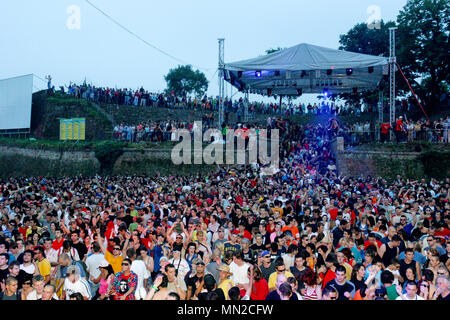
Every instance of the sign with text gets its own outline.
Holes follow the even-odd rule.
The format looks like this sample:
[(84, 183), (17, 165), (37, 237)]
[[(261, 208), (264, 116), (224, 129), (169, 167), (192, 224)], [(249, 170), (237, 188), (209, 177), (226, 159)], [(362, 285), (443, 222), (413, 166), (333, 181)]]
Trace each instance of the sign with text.
[(60, 119), (60, 140), (85, 140), (85, 135), (86, 119), (84, 118), (74, 118), (72, 119)]

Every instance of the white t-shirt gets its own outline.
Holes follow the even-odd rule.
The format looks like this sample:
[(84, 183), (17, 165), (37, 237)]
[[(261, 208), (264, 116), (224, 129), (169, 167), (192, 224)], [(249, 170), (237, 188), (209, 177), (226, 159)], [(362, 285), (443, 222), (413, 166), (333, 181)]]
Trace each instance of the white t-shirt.
[[(395, 276), (396, 275), (400, 275), (400, 274), (399, 270), (395, 270), (385, 269), (390, 272)], [(398, 278), (396, 278), (394, 277), (393, 285), (399, 285), (399, 283)]]
[(248, 263), (244, 263), (241, 267), (239, 266), (233, 261), (229, 266), (230, 270), (233, 274), (230, 279), (235, 284), (245, 284), (249, 283), (248, 273), (247, 272), (250, 265)]
[(408, 295), (403, 295), (404, 298), (401, 297), (403, 296), (399, 296), (395, 299), (398, 300), (425, 300), (424, 298), (416, 294), (414, 298), (410, 299), (406, 296)]
[(24, 270), (26, 273), (31, 274), (33, 275), (35, 271), (35, 266), (32, 264), (31, 264), (28, 266), (24, 266), (24, 264), (21, 264), (20, 266), (20, 270)]
[(57, 263), (58, 261), (58, 255), (56, 250), (52, 248), (48, 249), (50, 250), (44, 252), (45, 254), (46, 259), (51, 263)]
[(288, 269), (289, 271), (290, 267), (294, 266), (295, 262), (295, 255), (293, 256), (288, 255), (290, 254), (282, 254), (282, 258), (286, 268), (287, 269)]
[(87, 297), (89, 299), (93, 298), (90, 290), (90, 286), (86, 280), (82, 278), (81, 278), (77, 281), (75, 283), (71, 282), (68, 278), (65, 278), (63, 289), (64, 290), (66, 291), (66, 300), (70, 300), (70, 295), (77, 292), (83, 295), (83, 297)]
[(96, 253), (91, 255), (87, 257), (86, 262), (87, 269), (90, 275), (94, 277), (94, 278), (98, 278), (100, 275), (101, 271), (99, 270), (99, 266), (101, 262), (105, 259), (104, 254), (100, 253)]
[(178, 269), (178, 276), (184, 277), (190, 270), (188, 262), (184, 259), (173, 260), (175, 259), (173, 258), (169, 260), (169, 263), (173, 264), (175, 267), (175, 269)]
[[(36, 290), (31, 291), (27, 296), (26, 299), (29, 300), (37, 300), (42, 298), (42, 294), (38, 294), (37, 295)], [(58, 296), (54, 293), (52, 298), (57, 299), (55, 300), (59, 300)]]
[(131, 269), (129, 269), (137, 275), (137, 285), (135, 290), (135, 294), (137, 299), (144, 298), (146, 294), (144, 294), (145, 289), (144, 286), (144, 279), (148, 279), (150, 275), (148, 270), (145, 264), (142, 260), (134, 260), (131, 265)]

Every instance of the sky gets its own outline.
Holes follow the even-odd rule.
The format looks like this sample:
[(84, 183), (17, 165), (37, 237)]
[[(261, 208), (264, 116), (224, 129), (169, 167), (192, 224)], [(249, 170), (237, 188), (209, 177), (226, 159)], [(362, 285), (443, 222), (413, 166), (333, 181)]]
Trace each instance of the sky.
[[(90, 5), (86, 0), (0, 0), (0, 79), (34, 73), (34, 91), (45, 88), (44, 77), (50, 74), (56, 87), (72, 82), (81, 83), (85, 80), (93, 85), (135, 89), (142, 86), (152, 92), (162, 91), (167, 87), (164, 78), (170, 69), (187, 63), (204, 72), (209, 81), (208, 96), (218, 95), (217, 67), (218, 63), (218, 38), (225, 38), (225, 62), (239, 61), (263, 55), (268, 48), (289, 47), (303, 43), (339, 49), (339, 36), (350, 30), (354, 25), (379, 16), (385, 21), (394, 20), (408, 0), (279, 0), (275, 1), (261, 0), (166, 0), (162, 1), (146, 0), (88, 0), (94, 5), (147, 42), (177, 59), (173, 59), (141, 41), (115, 24)], [(314, 102), (316, 96), (304, 95), (297, 102)], [(263, 101), (260, 96), (250, 95), (250, 100)], [(231, 90), (227, 83), (226, 90), (229, 96)]]

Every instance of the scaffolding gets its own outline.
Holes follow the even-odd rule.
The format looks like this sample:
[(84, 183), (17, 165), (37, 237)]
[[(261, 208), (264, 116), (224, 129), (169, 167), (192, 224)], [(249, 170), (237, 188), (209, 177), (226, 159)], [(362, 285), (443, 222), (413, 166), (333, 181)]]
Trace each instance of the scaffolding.
[(225, 86), (225, 78), (224, 80), (225, 75), (224, 68), (224, 38), (219, 38), (218, 41), (219, 46), (218, 67), (219, 92), (219, 109), (218, 124), (218, 128), (220, 129), (224, 121), (224, 108)]
[[(390, 79), (389, 83), (390, 93), (390, 117), (389, 119), (391, 124), (395, 123), (396, 119), (396, 107), (395, 103), (396, 97), (396, 87), (395, 82), (396, 62), (395, 43), (396, 41), (395, 36), (397, 28), (392, 26), (389, 30), (390, 44), (390, 48), (389, 52), (390, 52), (389, 62), (390, 76), (389, 74)], [(391, 139), (393, 139), (393, 130), (391, 130)]]

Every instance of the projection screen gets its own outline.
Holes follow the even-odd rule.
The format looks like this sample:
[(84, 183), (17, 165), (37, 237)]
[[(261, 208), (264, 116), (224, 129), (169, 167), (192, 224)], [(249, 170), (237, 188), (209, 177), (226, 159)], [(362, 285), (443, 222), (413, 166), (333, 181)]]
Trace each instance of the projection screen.
[(0, 130), (23, 129), (30, 129), (31, 121), (32, 96), (33, 84), (33, 74), (22, 76), (0, 80)]

